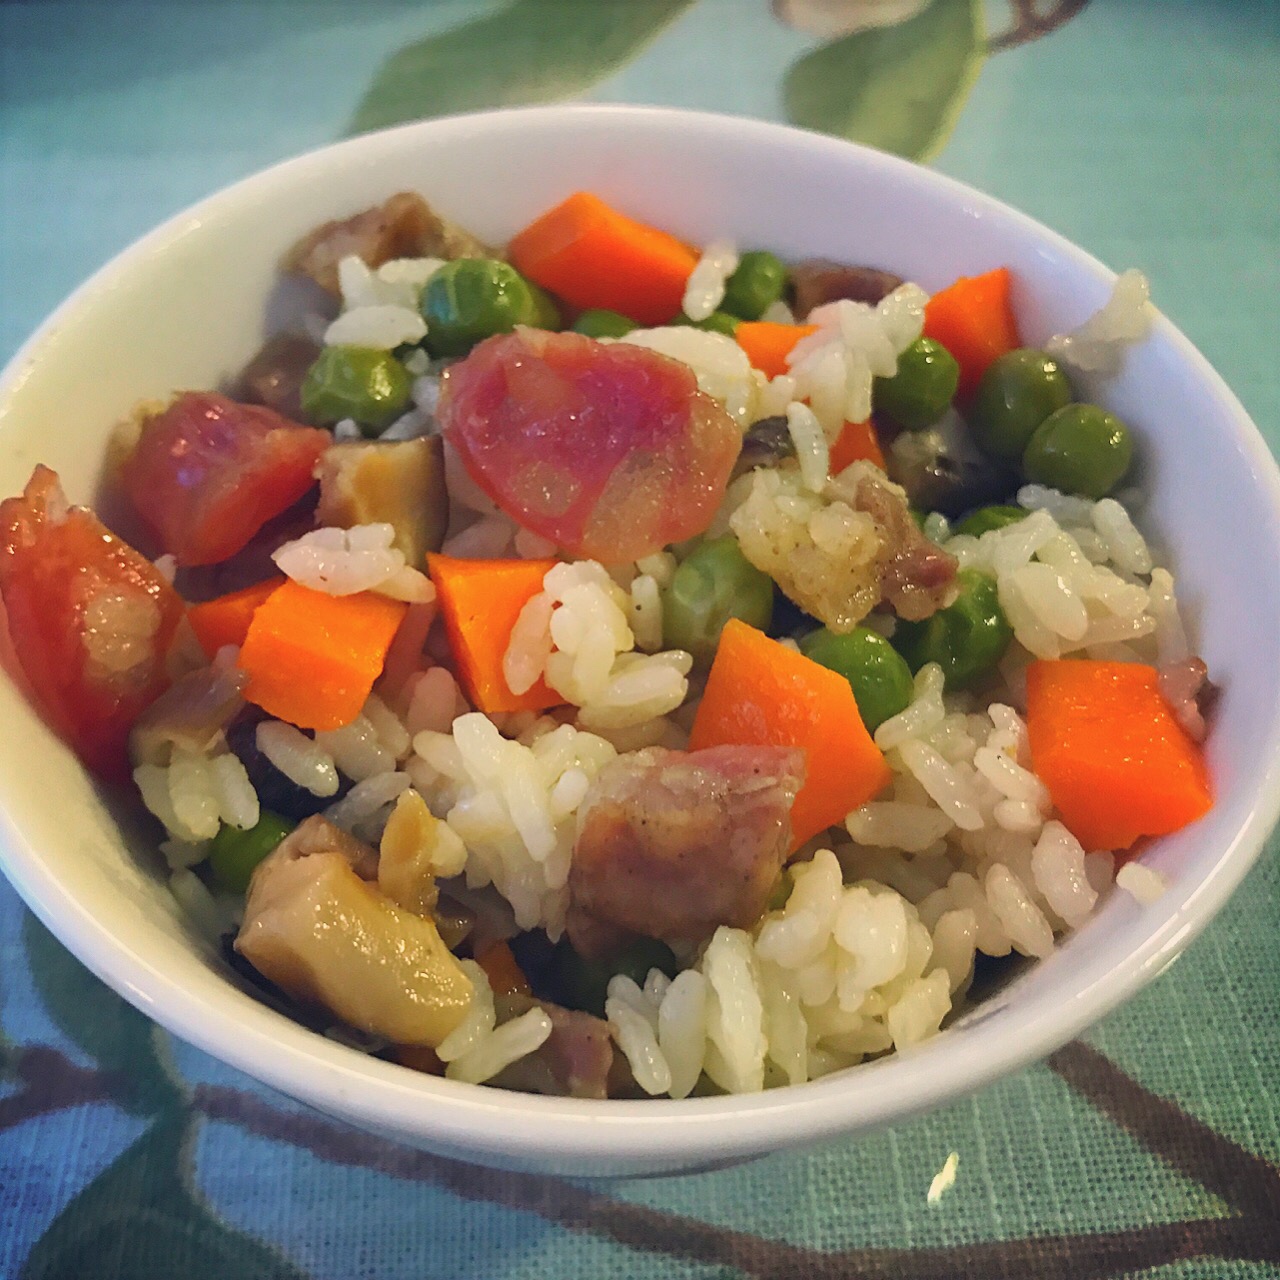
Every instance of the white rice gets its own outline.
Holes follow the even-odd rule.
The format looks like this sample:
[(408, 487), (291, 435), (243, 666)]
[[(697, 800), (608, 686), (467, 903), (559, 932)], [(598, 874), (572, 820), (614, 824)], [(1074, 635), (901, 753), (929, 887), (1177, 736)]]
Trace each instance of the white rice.
[[(886, 1050), (915, 1044), (935, 1032), (951, 1007), (952, 971), (934, 960), (932, 938), (911, 903), (881, 886), (843, 885), (839, 862), (830, 850), (820, 850), (811, 861), (791, 868), (792, 890), (784, 909), (769, 913), (753, 932), (720, 927), (696, 962), (669, 984), (647, 983), (643, 991), (624, 978), (610, 985), (610, 1022), (618, 1024), (617, 1043), (646, 1093), (668, 1092), (685, 1097), (696, 1081), (699, 1064), (716, 1085), (731, 1092), (753, 1092), (773, 1083), (797, 1083)], [(972, 947), (965, 962), (965, 943), (975, 932), (971, 913), (952, 912), (945, 931), (946, 957), (957, 969), (972, 963)]]
[(1142, 905), (1153, 905), (1167, 889), (1167, 883), (1163, 875), (1158, 871), (1137, 861), (1129, 861), (1115, 873), (1115, 884), (1129, 894)]
[(1150, 291), (1147, 279), (1140, 271), (1129, 269), (1117, 277), (1111, 296), (1102, 308), (1069, 333), (1052, 337), (1045, 345), (1046, 351), (1064, 364), (1080, 372), (1111, 376), (1119, 372), (1124, 354), (1128, 347), (1146, 338), (1157, 314), (1150, 301)]
[(208, 778), (216, 798), (219, 818), (226, 825), (244, 830), (256, 826), (260, 818), (260, 808), (257, 794), (240, 759), (230, 751), (208, 758)]
[(801, 340), (789, 354), (789, 375), (794, 384), (793, 399), (808, 401), (829, 439), (833, 440), (846, 422), (864, 422), (870, 417), (872, 384), (874, 377), (890, 377), (896, 372), (898, 356), (920, 336), (927, 297), (916, 285), (907, 284), (899, 287), (874, 307), (844, 299), (813, 308), (806, 321), (819, 329)]
[(786, 413), (788, 431), (794, 446), (802, 480), (807, 488), (816, 493), (821, 493), (827, 483), (830, 470), (830, 458), (828, 442), (818, 418), (808, 406), (798, 401), (794, 401), (788, 405)]
[(421, 342), (428, 329), (419, 309), (420, 295), (427, 282), (443, 263), (440, 259), (395, 259), (371, 270), (358, 256), (352, 255), (341, 260), (338, 266), (338, 280), (343, 312), (324, 330), (324, 342), (328, 345), (347, 345), (384, 350)]
[[(520, 928), (544, 927), (554, 939), (561, 933), (568, 902), (567, 880), (574, 836), (574, 815), (563, 810), (564, 796), (586, 795), (582, 779), (590, 780), (617, 752), (606, 740), (563, 724), (536, 738), (530, 745), (504, 738), (490, 720), (478, 712), (456, 718), (450, 734), (425, 731), (414, 737), (415, 760), (405, 767), (434, 813), (441, 814), (468, 849), (467, 881), (474, 888), (493, 883), (511, 905)], [(559, 803), (553, 808), (552, 799), (563, 782)]]
[(228, 931), (236, 928), (238, 923), (233, 914), (209, 890), (197, 875), (189, 869), (177, 869), (172, 872), (168, 882), (170, 891), (188, 918), (208, 941), (216, 945)]
[(579, 709), (578, 724), (594, 731), (629, 730), (652, 724), (680, 706), (687, 696), (692, 657), (682, 651), (639, 652), (633, 624), (640, 628), (641, 649), (661, 648), (661, 602), (656, 580), (643, 573), (633, 579), (630, 593), (621, 589), (604, 568), (592, 560), (556, 565), (545, 574), (543, 591), (531, 598), (521, 611), (504, 657), (504, 673), (512, 690), (520, 693), (541, 676), (565, 701)]
[(625, 975), (616, 975), (609, 981), (605, 1012), (614, 1040), (628, 1060), (637, 1084), (651, 1096), (669, 1092), (672, 1086), (672, 1072), (658, 1041), (658, 1007), (633, 980)]
[(462, 960), (460, 964), (473, 986), (473, 998), (464, 1019), (437, 1048), (437, 1054), (446, 1065), (447, 1078), (473, 1083), (483, 1083), (519, 1059), (535, 1051), (547, 1040), (552, 1030), (551, 1018), (539, 1007), (497, 1026), (494, 997), (485, 971), (472, 960)]
[(327, 327), (324, 336), (325, 345), (345, 345), (383, 350), (391, 350), (399, 346), (419, 342), (426, 336), (427, 326), (418, 313), (402, 307), (383, 305), (360, 306), (344, 312)]
[(407, 566), (404, 553), (392, 545), (395, 534), (393, 526), (387, 523), (372, 523), (348, 528), (320, 527), (282, 545), (271, 557), (283, 573), (295, 581), (314, 590), (339, 597), (373, 590), (410, 603), (425, 604), (435, 600), (435, 587), (424, 573)]
[(683, 297), (682, 308), (684, 314), (694, 321), (706, 320), (719, 307), (724, 298), (727, 280), (738, 267), (739, 257), (736, 247), (726, 241), (715, 241), (704, 248), (687, 281)]
[(332, 755), (295, 727), (279, 720), (265, 720), (258, 725), (255, 732), (256, 747), (272, 765), (298, 786), (321, 798), (334, 795), (339, 787), (338, 773)]

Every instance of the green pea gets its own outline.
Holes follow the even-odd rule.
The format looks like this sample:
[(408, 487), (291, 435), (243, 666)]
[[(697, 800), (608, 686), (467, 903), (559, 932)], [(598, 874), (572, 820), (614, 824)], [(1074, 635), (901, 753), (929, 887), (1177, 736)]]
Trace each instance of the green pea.
[(905, 660), (884, 637), (867, 628), (859, 627), (846, 634), (836, 634), (824, 628), (811, 633), (800, 641), (801, 650), (807, 657), (845, 677), (852, 689), (865, 727), (873, 733), (881, 723), (905, 709), (910, 702), (913, 691), (912, 673)]
[(1026, 509), (1018, 506), (997, 504), (979, 508), (971, 512), (953, 527), (952, 533), (978, 537), (990, 531), (1001, 529), (1026, 518), (1029, 513)]
[(663, 594), (663, 647), (687, 650), (699, 661), (709, 661), (714, 655), (722, 629), (730, 619), (737, 618), (763, 631), (769, 626), (773, 610), (774, 588), (771, 579), (747, 560), (732, 533), (699, 544), (679, 566)]
[(377, 435), (405, 412), (411, 401), (412, 378), (405, 367), (391, 352), (354, 346), (336, 345), (326, 347), (307, 372), (300, 390), (301, 407), (308, 420), (319, 425), (331, 426), (345, 419), (353, 419), (367, 435)]
[(721, 305), (721, 309), (745, 320), (758, 320), (769, 306), (781, 299), (787, 284), (788, 272), (782, 261), (768, 251), (750, 251), (741, 255), (737, 268), (727, 279), (724, 298)]
[(592, 338), (621, 338), (638, 327), (637, 322), (619, 312), (605, 309), (590, 309), (581, 313), (572, 326), (573, 331)]
[(722, 310), (716, 310), (703, 320), (696, 321), (681, 313), (670, 322), (674, 326), (694, 327), (707, 331), (721, 333), (731, 338), (735, 336), (737, 327), (740, 322), (739, 317), (729, 314)]
[(873, 408), (907, 430), (921, 430), (931, 425), (943, 416), (950, 405), (958, 384), (959, 368), (957, 361), (941, 344), (924, 337), (918, 339), (899, 356), (897, 370), (891, 378), (877, 378), (873, 385)]
[(999, 603), (996, 580), (990, 575), (968, 568), (957, 575), (958, 596), (951, 605), (918, 622), (899, 621), (892, 643), (914, 672), (930, 662), (936, 662), (942, 667), (947, 690), (963, 689), (974, 684), (994, 669), (1012, 639), (1012, 630)]
[(1023, 469), (1029, 481), (1097, 500), (1111, 492), (1126, 474), (1132, 461), (1132, 441), (1127, 427), (1116, 417), (1097, 406), (1088, 404), (1069, 404), (1050, 415), (1034, 433), (1023, 454)]
[(1003, 354), (988, 367), (980, 382), (968, 419), (971, 434), (978, 445), (988, 456), (1009, 461), (1018, 460), (1035, 431), (1047, 417), (1071, 401), (1071, 390), (1067, 377), (1055, 360), (1041, 350), (1021, 348)]
[(497, 260), (470, 258), (448, 262), (433, 274), (422, 294), (421, 311), (429, 329), (424, 343), (433, 356), (462, 356), (484, 338), (512, 331), (518, 324), (542, 328), (559, 328), (559, 314), (550, 298), (508, 264)]
[(223, 824), (211, 844), (209, 854), (210, 869), (218, 886), (231, 892), (244, 894), (247, 890), (252, 872), (294, 828), (295, 824), (267, 810), (262, 810), (257, 825), (246, 830)]

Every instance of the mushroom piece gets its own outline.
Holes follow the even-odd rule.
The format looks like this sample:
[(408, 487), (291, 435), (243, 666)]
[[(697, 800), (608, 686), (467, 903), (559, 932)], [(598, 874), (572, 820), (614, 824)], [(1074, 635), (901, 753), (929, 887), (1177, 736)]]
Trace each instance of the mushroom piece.
[(401, 794), (382, 834), (376, 873), (379, 888), (390, 900), (402, 908), (427, 917), (434, 915), (440, 900), (435, 877), (459, 875), (465, 867), (466, 852), (461, 840), (447, 824), (433, 815), (417, 790), (409, 789)]
[(207, 751), (221, 732), (233, 721), (243, 705), (242, 691), (247, 681), (247, 674), (235, 667), (207, 666), (190, 672), (175, 682), (146, 709), (134, 724), (129, 737), (129, 751), (132, 764), (167, 766), (176, 748), (200, 754)]
[(296, 422), (306, 421), (301, 404), (301, 388), (307, 373), (321, 353), (321, 345), (305, 334), (283, 333), (270, 337), (240, 375), (240, 398), (252, 403), (261, 404)]
[(905, 490), (910, 501), (920, 510), (937, 511), (951, 518), (990, 502), (999, 501), (1016, 487), (1016, 479), (1005, 468), (988, 458), (979, 450), (962, 418), (952, 410), (932, 427), (921, 431), (903, 431), (894, 438), (887, 452), (888, 474)]
[(463, 1020), (473, 995), (472, 983), (443, 942), (433, 920), (395, 904), (371, 880), (377, 872), (375, 853), (319, 816), (300, 824), (255, 870), (246, 901), (245, 917), (234, 946), (258, 971), (299, 1002), (327, 1009), (349, 1025), (399, 1044), (435, 1047)]
[(815, 307), (839, 300), (850, 300), (874, 306), (905, 282), (901, 276), (875, 268), (848, 265), (825, 259), (809, 259), (796, 264), (790, 269), (794, 313), (798, 319), (804, 320)]
[(370, 441), (347, 441), (330, 446), (322, 455), (314, 471), (320, 483), (320, 497), (316, 512), (316, 524), (345, 528), (372, 523), (389, 523), (394, 531), (393, 546), (404, 554), (408, 566), (423, 569), (427, 552), (440, 550), (448, 524), (449, 505), (441, 437), (435, 436), (392, 442)]

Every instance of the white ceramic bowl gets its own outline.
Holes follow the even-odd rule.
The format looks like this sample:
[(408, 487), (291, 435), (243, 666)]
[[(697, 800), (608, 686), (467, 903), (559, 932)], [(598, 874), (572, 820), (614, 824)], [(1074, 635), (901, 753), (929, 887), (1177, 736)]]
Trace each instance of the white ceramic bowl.
[[(6, 873), (37, 914), (81, 960), (135, 1005), (182, 1038), (289, 1094), (374, 1131), (470, 1161), (519, 1168), (609, 1175), (679, 1170), (867, 1130), (947, 1102), (1050, 1052), (1155, 977), (1219, 910), (1257, 855), (1280, 807), (1280, 476), (1262, 439), (1228, 389), (1181, 334), (1162, 319), (1103, 398), (1136, 428), (1149, 503), (1142, 521), (1175, 569), (1198, 647), (1223, 691), (1208, 748), (1218, 802), (1206, 819), (1155, 846), (1145, 858), (1168, 878), (1168, 892), (1149, 908), (1118, 892), (1059, 950), (920, 1049), (809, 1084), (746, 1097), (593, 1103), (521, 1095), (434, 1079), (359, 1054), (280, 1017), (241, 989), (215, 952), (188, 929), (164, 885), (157, 857), (48, 730), (12, 682), (0, 681), (0, 852)], [(16, 357), (0, 382), (0, 495), (19, 492), (36, 461), (55, 467), (73, 500), (93, 501), (106, 433), (138, 400), (228, 379), (295, 304), (274, 270), (281, 252), (312, 225), (417, 188), (444, 212), (496, 243), (574, 188), (586, 187), (696, 243), (722, 235), (793, 258), (816, 255), (886, 267), (932, 288), (1003, 263), (1013, 267), (1022, 333), (1031, 342), (1078, 322), (1108, 296), (1111, 272), (1042, 226), (940, 175), (836, 140), (740, 119), (650, 109), (567, 107), (451, 118), (361, 138), (312, 153), (234, 185), (167, 223), (113, 261), (69, 299)]]

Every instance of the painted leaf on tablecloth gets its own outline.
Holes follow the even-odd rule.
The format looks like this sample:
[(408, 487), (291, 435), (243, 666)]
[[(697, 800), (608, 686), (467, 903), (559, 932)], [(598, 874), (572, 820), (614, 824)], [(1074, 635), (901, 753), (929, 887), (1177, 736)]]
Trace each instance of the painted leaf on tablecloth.
[(943, 146), (985, 58), (983, 0), (935, 0), (909, 20), (890, 26), (864, 29), (815, 49), (792, 65), (783, 84), (787, 118), (796, 125), (832, 133), (917, 160), (933, 155)]
[(71, 1277), (111, 1276), (112, 1280), (153, 1280), (157, 1277), (196, 1280), (303, 1280), (305, 1275), (269, 1247), (221, 1222), (190, 1186), (187, 1147), (190, 1119), (177, 1115), (160, 1120), (65, 1206), (30, 1252), (20, 1280), (67, 1280)]
[(505, 9), (401, 49), (384, 64), (357, 110), (349, 131), (355, 133), (409, 121), (471, 110), (564, 100), (590, 88), (631, 58), (691, 4), (693, 0), (513, 0)]
[(121, 1103), (136, 1114), (152, 1114), (183, 1101), (183, 1089), (165, 1063), (165, 1033), (99, 981), (65, 949), (31, 913), (27, 913), (23, 925), (24, 943), (35, 985), (52, 1019), (99, 1067), (119, 1081)]

